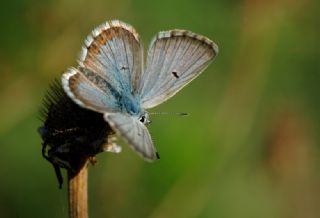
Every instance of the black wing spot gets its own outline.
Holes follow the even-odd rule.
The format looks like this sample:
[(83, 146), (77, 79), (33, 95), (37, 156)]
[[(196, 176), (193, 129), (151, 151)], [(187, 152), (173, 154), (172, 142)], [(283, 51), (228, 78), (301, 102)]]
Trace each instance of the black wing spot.
[(160, 156), (158, 152), (156, 152), (156, 155), (157, 159), (160, 159)]
[(179, 78), (179, 74), (178, 76), (177, 72), (173, 71), (172, 73), (175, 78)]
[(120, 70), (125, 70), (130, 69), (126, 66), (121, 66)]

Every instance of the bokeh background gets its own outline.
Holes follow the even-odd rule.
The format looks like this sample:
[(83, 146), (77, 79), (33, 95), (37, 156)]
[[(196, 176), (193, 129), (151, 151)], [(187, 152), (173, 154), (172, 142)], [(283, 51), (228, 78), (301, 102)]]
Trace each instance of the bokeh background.
[(320, 217), (319, 138), (320, 123), (320, 101), (319, 84), (320, 80), (319, 13), (319, 0), (240, 1), (170, 0), (153, 1), (143, 0), (92, 1), (78, 0), (25, 0), (7, 1), (1, 0), (0, 7), (0, 103), (0, 217), (68, 217), (66, 185), (60, 191), (52, 166), (41, 157), (41, 141), (36, 129), (42, 124), (38, 118), (41, 102), (50, 82), (70, 66), (74, 66), (84, 38), (96, 26), (109, 19), (120, 19), (133, 25), (139, 33), (146, 47), (154, 34), (159, 31), (175, 28), (187, 29), (209, 37), (219, 45), (220, 53), (216, 59), (202, 75), (169, 101), (153, 110), (161, 112), (189, 112), (189, 117), (168, 116), (154, 116), (150, 130), (161, 156), (161, 160), (151, 164), (144, 161), (125, 145), (122, 153), (118, 155), (106, 153), (98, 155), (98, 165), (89, 168), (89, 207), (90, 217), (142, 217), (156, 218), (181, 217), (231, 218), (235, 217), (284, 218), (307, 218)]

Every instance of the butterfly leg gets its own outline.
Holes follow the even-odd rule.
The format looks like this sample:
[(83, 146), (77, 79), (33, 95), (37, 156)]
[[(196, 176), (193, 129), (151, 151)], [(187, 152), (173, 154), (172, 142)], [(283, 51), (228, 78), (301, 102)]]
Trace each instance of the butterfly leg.
[(118, 139), (117, 138), (113, 136), (109, 138), (110, 140), (111, 141), (103, 145), (103, 151), (105, 152), (120, 153), (122, 149), (122, 147), (114, 142)]

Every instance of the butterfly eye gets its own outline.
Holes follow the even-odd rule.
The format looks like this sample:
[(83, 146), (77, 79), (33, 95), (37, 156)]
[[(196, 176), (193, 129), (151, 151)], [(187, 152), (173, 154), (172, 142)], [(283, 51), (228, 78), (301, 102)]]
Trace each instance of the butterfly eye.
[(140, 122), (145, 123), (146, 119), (145, 120), (145, 116), (141, 116), (139, 120)]
[(145, 125), (147, 125), (151, 123), (151, 122), (148, 118), (148, 116), (144, 115), (142, 115), (139, 119), (139, 121)]

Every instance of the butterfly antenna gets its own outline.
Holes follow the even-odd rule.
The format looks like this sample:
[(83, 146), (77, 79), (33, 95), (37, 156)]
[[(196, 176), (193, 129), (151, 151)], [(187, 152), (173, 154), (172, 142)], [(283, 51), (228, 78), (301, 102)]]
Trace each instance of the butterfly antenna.
[(189, 115), (188, 113), (184, 112), (152, 112), (148, 114), (151, 115), (172, 115), (185, 116)]

